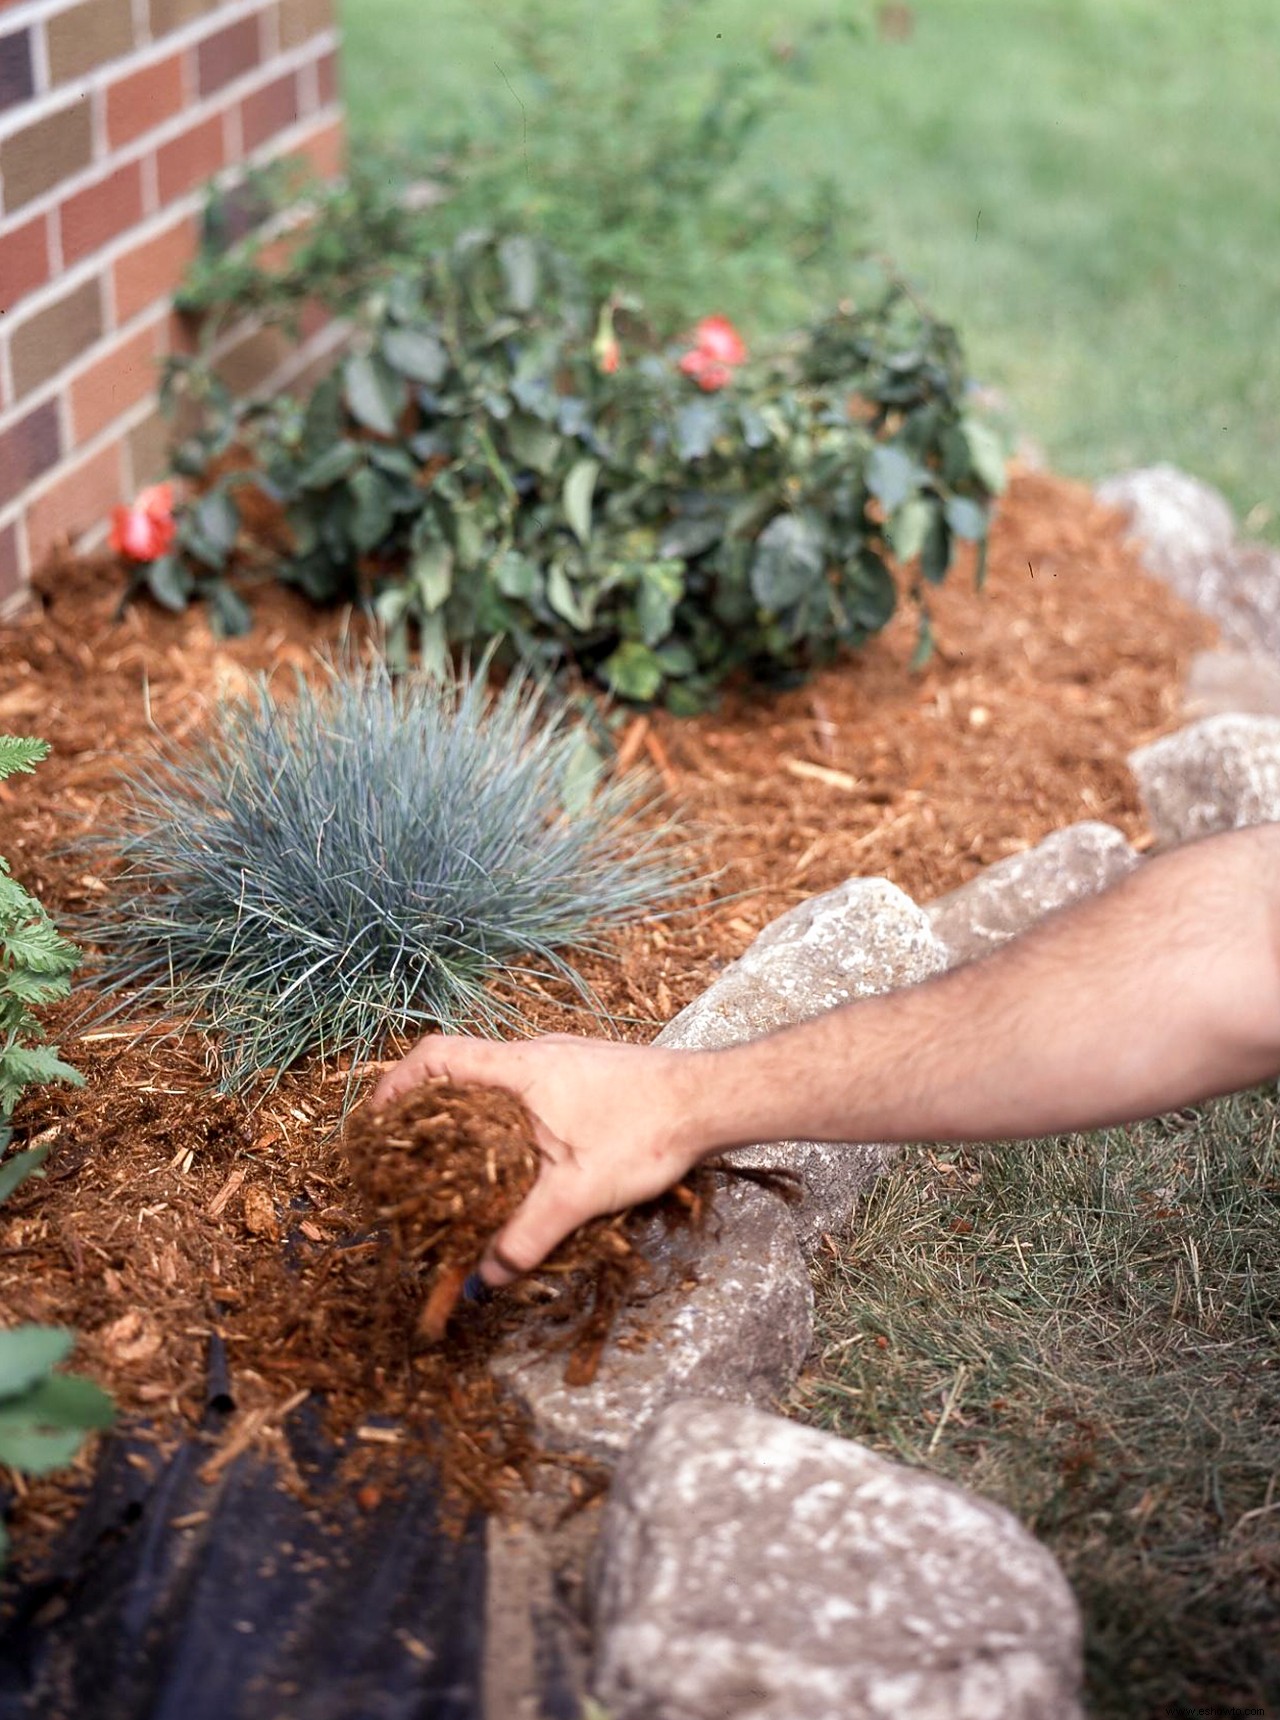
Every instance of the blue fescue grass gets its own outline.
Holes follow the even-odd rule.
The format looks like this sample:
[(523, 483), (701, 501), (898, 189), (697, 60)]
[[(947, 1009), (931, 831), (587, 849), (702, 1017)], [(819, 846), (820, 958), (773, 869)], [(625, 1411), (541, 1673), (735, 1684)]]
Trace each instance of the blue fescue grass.
[(522, 981), (566, 980), (586, 1002), (590, 992), (566, 952), (597, 947), (606, 928), (669, 910), (690, 875), (686, 848), (650, 810), (648, 778), (632, 775), (593, 782), (593, 758), (576, 721), (528, 676), (515, 675), (494, 695), (479, 672), (448, 682), (392, 675), (377, 666), (332, 672), (318, 687), (299, 678), (284, 699), (263, 679), (248, 699), (219, 706), (204, 738), (183, 749), (163, 744), (124, 777), (117, 826), (99, 837), (123, 857), (113, 911), (90, 930), (103, 955), (101, 982), (113, 995), (113, 1013), (156, 1002), (220, 1038), (223, 1087), (237, 1088), (282, 1070), (309, 1052), (368, 1059), (392, 1029), (519, 1031)]

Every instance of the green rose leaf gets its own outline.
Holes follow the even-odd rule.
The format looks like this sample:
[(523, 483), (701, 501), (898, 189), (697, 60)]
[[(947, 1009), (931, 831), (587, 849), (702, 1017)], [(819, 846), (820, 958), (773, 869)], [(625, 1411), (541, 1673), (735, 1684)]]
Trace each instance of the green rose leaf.
[(909, 665), (912, 672), (917, 672), (923, 669), (932, 656), (935, 646), (935, 641), (930, 619), (927, 613), (922, 610), (919, 618), (917, 640)]
[(750, 580), (752, 593), (761, 608), (775, 614), (789, 608), (821, 582), (825, 575), (826, 535), (820, 523), (810, 515), (780, 514), (770, 521), (758, 537), (751, 563)]
[(192, 524), (202, 543), (214, 557), (213, 565), (222, 566), (235, 543), (240, 523), (239, 511), (231, 497), (224, 492), (215, 490), (201, 497), (193, 511)]
[(354, 505), (350, 525), (351, 540), (358, 551), (366, 554), (381, 545), (391, 531), (394, 521), (392, 499), (393, 493), (386, 479), (366, 465), (354, 475), (349, 486)]
[(648, 647), (657, 647), (670, 632), (675, 609), (683, 595), (684, 583), (679, 566), (656, 564), (644, 569), (637, 595), (636, 612), (643, 642)]
[(653, 651), (641, 643), (629, 641), (619, 646), (605, 661), (601, 667), (601, 672), (606, 684), (617, 696), (640, 702), (648, 702), (654, 698), (662, 685), (663, 673), (660, 663)]
[(164, 607), (175, 612), (184, 612), (195, 588), (195, 579), (189, 568), (171, 554), (159, 558), (147, 565), (146, 584), (153, 597)]
[(907, 500), (926, 475), (913, 457), (903, 449), (892, 444), (877, 444), (867, 462), (866, 481), (869, 491), (877, 498), (888, 513), (895, 513)]
[(253, 622), (252, 612), (247, 604), (231, 586), (220, 580), (210, 586), (205, 594), (210, 610), (210, 616), (215, 634), (220, 638), (241, 637), (251, 630)]
[(587, 458), (576, 462), (567, 476), (563, 489), (563, 505), (568, 523), (580, 542), (585, 545), (590, 536), (593, 497), (599, 469), (598, 460)]
[(961, 428), (968, 448), (972, 469), (994, 496), (1003, 493), (1007, 480), (1005, 454), (1000, 438), (990, 425), (966, 413), (961, 422)]
[(428, 545), (418, 552), (412, 564), (412, 583), (423, 611), (428, 615), (434, 614), (446, 601), (451, 591), (453, 574), (453, 552), (448, 545), (441, 542)]
[(968, 497), (952, 496), (945, 503), (945, 516), (947, 525), (955, 536), (967, 541), (981, 542), (987, 534), (987, 512), (981, 505)]
[(877, 632), (888, 623), (895, 611), (897, 603), (897, 590), (893, 577), (883, 560), (869, 551), (864, 551), (859, 556), (849, 576), (849, 597), (854, 620), (861, 626)]
[(385, 587), (373, 599), (374, 613), (382, 627), (390, 632), (402, 624), (412, 600), (411, 590), (407, 582)]
[(553, 611), (573, 628), (581, 632), (591, 625), (591, 605), (587, 594), (578, 592), (571, 583), (564, 567), (558, 562), (552, 566), (547, 579), (547, 599)]
[(585, 811), (593, 798), (604, 769), (604, 761), (584, 730), (579, 732), (565, 762), (560, 790), (563, 809), (571, 818)]
[(403, 379), (390, 370), (383, 361), (371, 354), (356, 354), (347, 359), (343, 368), (344, 392), (347, 405), (352, 414), (361, 425), (377, 434), (390, 437), (396, 433), (398, 421), (406, 401), (406, 392)]
[(320, 490), (328, 488), (350, 475), (361, 459), (360, 449), (354, 442), (344, 439), (329, 447), (302, 470), (298, 481), (303, 490)]
[(951, 553), (951, 534), (943, 509), (935, 504), (930, 509), (930, 522), (920, 554), (920, 569), (922, 576), (929, 584), (940, 584), (944, 580), (950, 563)]
[(438, 611), (422, 618), (420, 628), (419, 651), (420, 661), (423, 672), (432, 679), (443, 679), (450, 670), (450, 659), (443, 613)]
[(532, 561), (514, 552), (508, 552), (497, 565), (494, 576), (498, 588), (505, 596), (529, 603), (542, 593), (542, 577), (540, 571)]
[(433, 388), (443, 380), (448, 370), (448, 353), (440, 340), (425, 331), (408, 328), (391, 328), (383, 336), (380, 344), (382, 354), (391, 368), (412, 381)]
[(688, 462), (705, 457), (711, 450), (722, 423), (722, 410), (717, 403), (704, 399), (693, 399), (682, 406), (676, 413), (674, 427), (675, 446), (679, 459)]
[(501, 242), (498, 248), (498, 256), (505, 283), (507, 304), (514, 311), (524, 316), (533, 310), (537, 301), (539, 281), (539, 269), (537, 249), (533, 240), (525, 235), (512, 235)]
[(934, 511), (931, 502), (922, 497), (913, 496), (894, 515), (889, 527), (888, 537), (891, 548), (899, 561), (906, 564), (920, 554), (930, 527)]

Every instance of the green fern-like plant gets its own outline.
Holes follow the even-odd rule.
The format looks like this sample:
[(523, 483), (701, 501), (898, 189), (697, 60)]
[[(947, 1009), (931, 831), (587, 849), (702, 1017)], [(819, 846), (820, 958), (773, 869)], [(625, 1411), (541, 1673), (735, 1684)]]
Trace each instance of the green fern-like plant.
[[(0, 1156), (10, 1143), (12, 1111), (27, 1087), (52, 1080), (80, 1084), (83, 1078), (46, 1043), (35, 1011), (66, 995), (81, 954), (74, 945), (59, 934), (42, 905), (13, 879), (7, 862), (0, 856)], [(73, 1460), (89, 1431), (109, 1427), (114, 1415), (110, 1398), (88, 1378), (54, 1371), (72, 1350), (76, 1334), (64, 1328), (26, 1324), (0, 1331), (0, 1465), (40, 1476)], [(48, 752), (47, 743), (39, 739), (0, 735), (0, 781), (14, 774), (30, 774)], [(0, 1161), (0, 1204), (29, 1176), (40, 1173), (46, 1149), (37, 1147)], [(7, 1557), (8, 1538), (0, 1521), (0, 1570)]]
[[(53, 1371), (71, 1351), (76, 1335), (65, 1328), (26, 1324), (0, 1331), (0, 1465), (39, 1476), (69, 1463), (77, 1454), (88, 1432), (109, 1427), (115, 1417), (110, 1397), (88, 1378)], [(14, 1155), (0, 1165), (0, 1203), (28, 1176), (39, 1173), (47, 1149), (37, 1148)], [(8, 1538), (0, 1520), (0, 1571), (7, 1558)]]
[[(43, 1031), (34, 1011), (68, 995), (70, 978), (81, 960), (78, 949), (58, 932), (42, 905), (12, 878), (7, 861), (0, 857), (0, 1153), (10, 1141), (12, 1112), (27, 1087), (55, 1080), (79, 1084), (81, 1076), (58, 1056), (56, 1048), (42, 1043)], [(0, 782), (14, 774), (30, 774), (48, 752), (48, 744), (39, 739), (0, 735)]]

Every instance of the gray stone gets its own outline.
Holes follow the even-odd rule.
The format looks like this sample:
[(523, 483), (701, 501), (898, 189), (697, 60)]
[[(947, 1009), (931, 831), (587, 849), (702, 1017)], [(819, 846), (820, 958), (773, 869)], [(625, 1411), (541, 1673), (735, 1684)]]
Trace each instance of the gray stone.
[(1224, 713), (1237, 713), (1280, 717), (1280, 663), (1269, 657), (1240, 650), (1218, 649), (1198, 652), (1192, 659), (1183, 693), (1183, 712), (1191, 720)]
[(656, 1418), (619, 1467), (605, 1512), (590, 1586), (596, 1634), (591, 1688), (615, 1720), (1080, 1720), (1081, 1626), (1071, 1591), (1052, 1557), (1006, 1511), (918, 1470), (892, 1463), (850, 1442), (753, 1410), (687, 1400)]
[[(805, 901), (772, 922), (714, 984), (662, 1030), (656, 1043), (674, 1048), (711, 1049), (745, 1041), (817, 1015), (840, 1004), (918, 982), (945, 967), (946, 957), (922, 910), (886, 879), (854, 878), (828, 892)], [(862, 1193), (899, 1150), (888, 1145), (784, 1141), (737, 1149), (725, 1157), (736, 1166), (790, 1171), (800, 1177), (804, 1196), (790, 1208), (803, 1249), (810, 1252), (824, 1236), (846, 1228)]]
[(786, 1390), (796, 1377), (812, 1340), (813, 1290), (787, 1206), (777, 1195), (744, 1180), (726, 1178), (718, 1189), (704, 1227), (667, 1232), (657, 1223), (641, 1243), (653, 1267), (652, 1294), (642, 1294), (622, 1313), (591, 1385), (575, 1388), (564, 1384), (565, 1354), (538, 1355), (528, 1348), (512, 1348), (495, 1359), (493, 1371), (532, 1413), (540, 1440), (549, 1448), (583, 1451), (606, 1463), (615, 1460), (659, 1409), (680, 1397), (694, 1395), (765, 1404)]
[(1189, 604), (1214, 618), (1228, 642), (1247, 650), (1280, 657), (1280, 552), (1263, 543), (1237, 539), (1231, 508), (1219, 493), (1171, 466), (1165, 465), (1123, 473), (1097, 487), (1098, 500), (1120, 509), (1127, 517), (1148, 571), (1169, 585)]
[(1168, 463), (1124, 472), (1101, 483), (1095, 492), (1099, 501), (1125, 513), (1134, 535), (1142, 540), (1144, 552), (1153, 565), (1170, 566), (1186, 560), (1202, 561), (1231, 551), (1236, 537), (1236, 523), (1230, 506), (1221, 493)]
[(1031, 849), (995, 863), (966, 884), (929, 904), (926, 910), (933, 931), (947, 949), (950, 965), (959, 965), (992, 950), (1053, 911), (1101, 891), (1122, 878), (1139, 863), (1139, 857), (1119, 830), (1102, 822), (1080, 822), (1055, 832)]
[(1220, 831), (1280, 820), (1280, 718), (1224, 713), (1203, 719), (1134, 752), (1129, 758), (1151, 824), (1161, 848)]

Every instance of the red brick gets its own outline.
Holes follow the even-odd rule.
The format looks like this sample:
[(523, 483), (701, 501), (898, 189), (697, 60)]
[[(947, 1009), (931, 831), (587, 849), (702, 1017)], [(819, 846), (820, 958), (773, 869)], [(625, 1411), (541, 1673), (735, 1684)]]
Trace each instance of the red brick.
[(83, 444), (155, 389), (158, 380), (157, 361), (163, 324), (157, 321), (121, 340), (71, 382), (69, 389), (73, 445)]
[(198, 226), (193, 216), (186, 216), (163, 231), (138, 245), (117, 260), (114, 266), (117, 323), (126, 323), (139, 312), (159, 300), (170, 298), (198, 248)]
[(181, 54), (169, 58), (117, 80), (106, 91), (106, 124), (109, 147), (113, 150), (120, 148), (181, 111), (184, 101)]
[(0, 112), (30, 99), (34, 91), (34, 83), (31, 50), (31, 31), (19, 30), (0, 37)]
[(157, 152), (157, 173), (159, 196), (162, 204), (168, 203), (211, 178), (226, 162), (223, 116), (215, 114), (192, 127), (161, 147)]
[(53, 15), (45, 24), (51, 81), (55, 86), (71, 80), (77, 80), (99, 67), (130, 52), (134, 46), (132, 0), (83, 0), (80, 4)]
[(49, 277), (48, 222), (46, 216), (40, 216), (0, 236), (0, 315), (6, 314), (26, 295), (45, 283)]
[(317, 62), (318, 99), (321, 106), (328, 106), (339, 98), (338, 64), (336, 53), (331, 50), (322, 55)]
[(11, 370), (15, 396), (19, 398), (41, 386), (90, 348), (102, 335), (103, 323), (100, 277), (95, 276), (51, 303), (20, 324), (10, 339)]
[(29, 505), (26, 515), (27, 536), (31, 567), (37, 569), (60, 540), (67, 536), (73, 540), (102, 522), (124, 494), (123, 443), (118, 441), (110, 444), (72, 470), (58, 477), (48, 490)]
[(0, 434), (0, 507), (9, 502), (38, 477), (56, 464), (61, 454), (61, 446), (56, 401), (47, 401)]
[(159, 37), (217, 9), (224, 0), (150, 0), (150, 21), (152, 37)]
[(11, 525), (0, 531), (0, 604), (5, 603), (16, 594), (22, 585), (22, 572), (16, 528)]
[(297, 121), (300, 110), (298, 80), (294, 73), (274, 80), (245, 98), (241, 105), (242, 134), (244, 152), (249, 153)]
[(11, 212), (50, 189), (88, 165), (92, 158), (92, 132), (90, 106), (87, 99), (78, 99), (70, 105), (37, 121), (0, 142), (0, 175), (3, 179), (5, 211)]
[(336, 178), (345, 172), (346, 150), (344, 126), (340, 119), (328, 123), (289, 151), (288, 159), (296, 161), (322, 179)]
[(260, 61), (259, 15), (239, 20), (217, 32), (198, 44), (196, 51), (198, 93), (203, 97), (215, 92), (254, 68)]
[(332, 313), (325, 305), (313, 300), (309, 300), (303, 305), (299, 319), (300, 332), (304, 341), (309, 341), (332, 322)]
[(141, 220), (143, 213), (143, 196), (141, 166), (136, 161), (102, 178), (65, 201), (60, 210), (63, 262), (68, 266), (95, 251)]
[(287, 49), (298, 46), (315, 35), (332, 28), (334, 21), (333, 0), (281, 0), (279, 11), (280, 40), (282, 48)]

